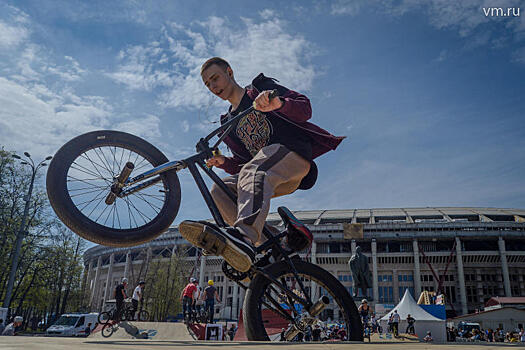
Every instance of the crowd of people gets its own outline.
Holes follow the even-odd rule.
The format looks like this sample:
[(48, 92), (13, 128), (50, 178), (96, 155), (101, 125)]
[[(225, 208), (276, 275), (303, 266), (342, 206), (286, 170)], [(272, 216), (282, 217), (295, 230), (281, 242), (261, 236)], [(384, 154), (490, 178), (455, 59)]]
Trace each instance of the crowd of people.
[[(221, 300), (216, 287), (214, 287), (214, 280), (208, 280), (208, 285), (204, 290), (198, 285), (199, 283), (196, 279), (192, 277), (189, 282), (181, 292), (180, 298), (183, 308), (183, 314), (184, 320), (188, 319), (190, 315), (195, 312), (199, 314), (204, 311), (208, 323), (214, 323), (215, 301), (219, 302), (220, 304)], [(201, 310), (203, 304), (205, 310)]]
[[(337, 323), (331, 324), (327, 324), (319, 322), (313, 326), (308, 326), (305, 332), (298, 333), (291, 341), (294, 342), (301, 342), (337, 340), (348, 340), (348, 337), (346, 329), (342, 324)], [(286, 329), (282, 328), (280, 335), (280, 341), (287, 341), (286, 336)]]
[(494, 330), (490, 328), (486, 329), (473, 329), (471, 330), (459, 329), (455, 327), (447, 327), (447, 341), (452, 342), (475, 341), (494, 342), (503, 342), (514, 343), (525, 342), (525, 332), (524, 328), (507, 331), (501, 328), (497, 328)]

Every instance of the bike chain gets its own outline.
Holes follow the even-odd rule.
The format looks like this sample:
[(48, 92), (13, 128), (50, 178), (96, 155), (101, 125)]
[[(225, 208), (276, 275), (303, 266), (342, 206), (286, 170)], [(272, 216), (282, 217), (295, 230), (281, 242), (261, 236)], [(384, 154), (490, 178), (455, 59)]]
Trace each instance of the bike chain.
[(222, 266), (222, 270), (225, 275), (227, 278), (236, 282), (239, 282), (247, 278), (250, 275), (246, 272), (241, 272), (235, 269), (225, 261), (223, 261)]

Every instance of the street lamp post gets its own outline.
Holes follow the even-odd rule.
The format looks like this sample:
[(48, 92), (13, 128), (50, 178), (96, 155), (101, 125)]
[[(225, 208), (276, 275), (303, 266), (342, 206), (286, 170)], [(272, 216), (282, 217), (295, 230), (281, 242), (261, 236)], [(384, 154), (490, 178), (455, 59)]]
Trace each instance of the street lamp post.
[[(35, 166), (35, 164), (28, 152), (24, 152), (26, 160), (22, 160), (21, 164), (30, 166), (32, 171), (31, 180), (27, 195), (24, 197), (25, 203), (24, 211), (15, 243), (15, 248), (6, 293), (2, 307), (9, 308), (11, 301), (13, 288), (17, 270), (19, 257), (23, 239), (26, 231), (26, 222), (35, 179), (38, 169), (47, 165), (45, 162), (53, 158), (49, 156)], [(12, 157), (16, 159), (23, 159), (19, 156), (13, 153)]]

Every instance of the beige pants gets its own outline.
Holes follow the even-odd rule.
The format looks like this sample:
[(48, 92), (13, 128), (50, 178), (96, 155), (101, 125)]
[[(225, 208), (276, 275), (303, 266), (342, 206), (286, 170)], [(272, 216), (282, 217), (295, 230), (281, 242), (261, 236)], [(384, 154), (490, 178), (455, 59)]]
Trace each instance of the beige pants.
[(270, 199), (294, 192), (298, 187), (301, 181), (307, 174), (310, 168), (310, 162), (279, 144), (272, 144), (261, 149), (252, 160), (244, 165), (238, 174), (224, 178), (224, 182), (237, 196), (237, 203), (232, 202), (230, 198), (219, 187), (214, 184), (211, 189), (211, 194), (221, 214), (228, 225), (238, 227), (256, 246), (266, 239), (261, 239), (261, 235), (270, 207)]

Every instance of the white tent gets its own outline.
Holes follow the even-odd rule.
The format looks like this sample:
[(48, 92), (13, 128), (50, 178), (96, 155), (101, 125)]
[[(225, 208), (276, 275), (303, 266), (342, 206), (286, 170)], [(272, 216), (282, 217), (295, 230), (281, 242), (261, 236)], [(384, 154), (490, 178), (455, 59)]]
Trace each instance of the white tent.
[(430, 331), (435, 342), (446, 342), (446, 322), (430, 314), (418, 305), (407, 289), (403, 297), (393, 310), (380, 319), (381, 325), (385, 331), (387, 328), (387, 323), (390, 316), (396, 309), (399, 316), (400, 314), (401, 321), (399, 325), (399, 333), (405, 333), (407, 325), (406, 319), (409, 313), (416, 321), (415, 324), (415, 330), (418, 337), (421, 341), (425, 337), (428, 331)]

